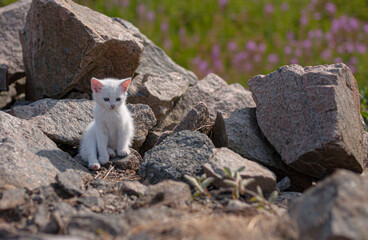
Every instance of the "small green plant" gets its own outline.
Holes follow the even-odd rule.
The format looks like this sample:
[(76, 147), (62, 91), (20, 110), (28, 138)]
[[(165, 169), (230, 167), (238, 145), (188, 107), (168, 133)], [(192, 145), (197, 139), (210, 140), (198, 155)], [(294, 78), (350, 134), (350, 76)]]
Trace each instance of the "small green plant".
[(232, 197), (235, 199), (239, 199), (240, 195), (243, 195), (246, 191), (246, 186), (253, 182), (255, 180), (251, 178), (249, 179), (242, 179), (241, 175), (240, 177), (240, 172), (242, 172), (245, 168), (244, 166), (239, 168), (234, 172), (229, 168), (225, 167), (224, 170), (226, 174), (229, 179), (224, 179), (224, 183), (233, 188)]
[(252, 206), (258, 209), (262, 209), (273, 212), (272, 206), (277, 198), (278, 194), (278, 192), (277, 191), (273, 191), (268, 198), (268, 199), (265, 198), (261, 188), (259, 187), (261, 186), (257, 186), (257, 193), (253, 192), (254, 191), (247, 190), (246, 192), (252, 195), (252, 197), (248, 200), (250, 201)]
[(195, 188), (195, 192), (193, 194), (193, 198), (197, 197), (201, 195), (207, 196), (209, 195), (207, 187), (214, 181), (214, 178), (212, 177), (207, 177), (206, 174), (201, 175), (203, 176), (197, 177), (193, 177), (185, 174), (184, 177), (188, 182), (191, 185)]

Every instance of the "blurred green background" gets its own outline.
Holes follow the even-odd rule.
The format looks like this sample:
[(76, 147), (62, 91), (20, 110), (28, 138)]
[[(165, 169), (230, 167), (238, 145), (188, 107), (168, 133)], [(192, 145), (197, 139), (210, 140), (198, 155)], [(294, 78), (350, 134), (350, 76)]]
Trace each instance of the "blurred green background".
[(285, 64), (297, 63), (303, 66), (343, 62), (351, 68), (361, 88), (368, 84), (368, 57), (367, 53), (368, 43), (368, 1), (364, 0), (253, 0), (158, 0), (154, 1), (142, 0), (79, 0), (78, 2), (110, 16), (116, 16), (130, 21), (153, 41), (165, 50), (167, 54), (182, 66), (195, 72), (200, 79), (210, 72), (215, 72), (228, 82), (239, 82), (245, 86), (250, 78), (258, 74), (266, 74)]
[[(217, 73), (229, 83), (238, 82), (246, 86), (249, 79), (258, 74), (266, 74), (285, 64), (297, 63), (303, 66), (343, 62), (349, 66), (357, 79), (362, 98), (363, 109), (367, 109), (368, 101), (368, 0), (208, 0), (155, 0), (77, 0), (77, 2), (112, 17), (119, 17), (129, 21), (135, 25), (180, 65), (195, 72), (200, 79), (210, 72)], [(15, 1), (13, 0), (0, 0), (0, 7)], [(365, 115), (368, 120), (368, 112), (362, 111)]]
[[(344, 62), (351, 68), (362, 90), (368, 83), (368, 57), (367, 53), (368, 43), (368, 0), (362, 0), (246, 0), (158, 0), (154, 1), (146, 0), (78, 0), (77, 2), (112, 17), (119, 17), (129, 21), (135, 25), (180, 65), (195, 72), (200, 79), (210, 72), (215, 72), (230, 83), (239, 82), (245, 86), (250, 78), (258, 74), (266, 74), (285, 64), (297, 63), (303, 66)], [(0, 0), (0, 5), (5, 5), (15, 1), (13, 0)]]

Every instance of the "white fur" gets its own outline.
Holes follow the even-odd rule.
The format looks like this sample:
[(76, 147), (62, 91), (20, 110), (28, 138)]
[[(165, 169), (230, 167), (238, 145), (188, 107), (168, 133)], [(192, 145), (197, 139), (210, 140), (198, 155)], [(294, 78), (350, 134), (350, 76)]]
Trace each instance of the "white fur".
[[(125, 102), (127, 94), (127, 91), (123, 91), (121, 84), (130, 79), (125, 79), (121, 80), (108, 78), (101, 80), (97, 80), (104, 85), (97, 93), (93, 88), (93, 97), (95, 101), (94, 114), (94, 120), (85, 131), (83, 135), (80, 147), (80, 154), (83, 160), (87, 161), (90, 168), (96, 170), (100, 168), (100, 164), (108, 163), (110, 155), (112, 158), (116, 153), (120, 156), (127, 156), (130, 152), (129, 147), (134, 136), (134, 129), (133, 120)], [(116, 98), (121, 98), (121, 100), (117, 102)], [(104, 98), (109, 98), (109, 101), (105, 101)], [(111, 109), (114, 104), (115, 108)]]

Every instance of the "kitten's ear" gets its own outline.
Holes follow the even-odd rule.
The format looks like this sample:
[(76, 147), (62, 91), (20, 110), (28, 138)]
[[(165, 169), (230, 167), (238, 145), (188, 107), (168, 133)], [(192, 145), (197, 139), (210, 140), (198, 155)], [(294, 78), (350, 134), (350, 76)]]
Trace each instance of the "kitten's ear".
[(91, 82), (92, 90), (96, 93), (98, 93), (102, 88), (104, 86), (102, 82), (101, 82), (97, 79), (93, 77), (92, 76)]
[(131, 79), (132, 78), (126, 78), (128, 79), (124, 79), (124, 81), (120, 84), (124, 92), (126, 92), (129, 86)]

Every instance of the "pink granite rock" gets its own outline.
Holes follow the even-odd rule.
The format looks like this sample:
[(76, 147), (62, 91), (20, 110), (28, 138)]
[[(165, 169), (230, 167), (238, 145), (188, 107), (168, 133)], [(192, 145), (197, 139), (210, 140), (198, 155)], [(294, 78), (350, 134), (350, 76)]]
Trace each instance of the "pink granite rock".
[(59, 98), (74, 90), (90, 93), (90, 80), (92, 76), (99, 78), (109, 77), (120, 78), (131, 77), (140, 63), (143, 46), (140, 40), (133, 36), (131, 31), (126, 29), (120, 24), (108, 17), (71, 1), (61, 0), (34, 0), (31, 5), (23, 32), (20, 34), (27, 77), (27, 99), (34, 100), (46, 97)]
[(257, 118), (260, 129), (288, 165), (305, 174), (320, 178), (338, 168), (344, 168), (359, 172), (363, 171), (363, 163), (367, 157), (363, 149), (363, 129), (360, 114), (360, 100), (356, 80), (348, 67), (342, 64), (308, 67), (304, 68), (298, 65), (284, 66), (265, 76), (259, 74), (248, 82), (257, 103)]

